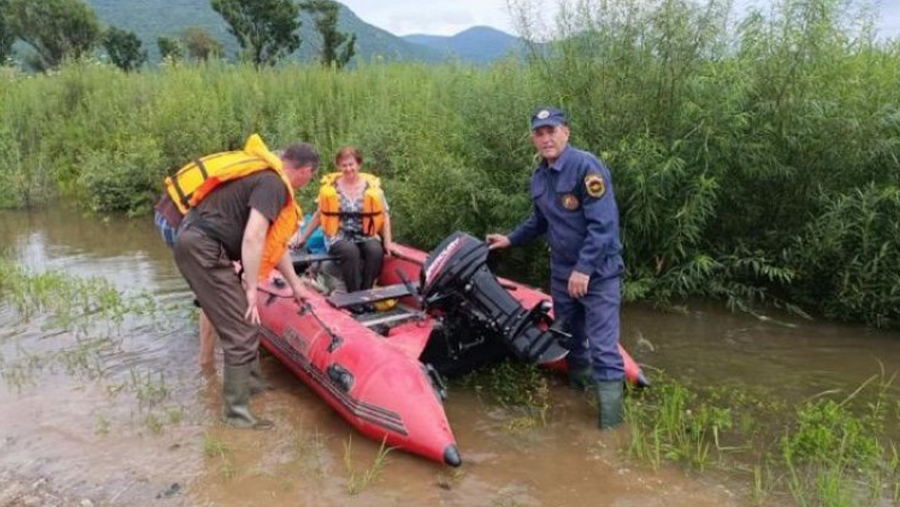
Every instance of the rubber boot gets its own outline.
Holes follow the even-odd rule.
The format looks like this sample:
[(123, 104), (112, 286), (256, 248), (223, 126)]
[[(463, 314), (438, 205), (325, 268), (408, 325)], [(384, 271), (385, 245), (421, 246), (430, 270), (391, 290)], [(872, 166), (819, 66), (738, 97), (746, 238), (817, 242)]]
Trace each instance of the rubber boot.
[(603, 430), (614, 428), (622, 424), (624, 416), (623, 397), (624, 399), (624, 383), (620, 380), (614, 381), (603, 381), (597, 382), (596, 388), (599, 408), (599, 427)]
[(224, 423), (237, 428), (251, 428), (261, 430), (270, 429), (274, 426), (271, 421), (255, 418), (251, 412), (249, 404), (250, 390), (250, 376), (252, 363), (237, 366), (225, 365), (223, 372), (223, 413), (222, 418)]
[(251, 367), (249, 380), (250, 392), (250, 396), (255, 396), (273, 388), (265, 379), (262, 373), (259, 356), (257, 356), (255, 360), (250, 363)]
[(594, 386), (594, 383), (592, 375), (592, 367), (588, 364), (587, 366), (570, 368), (568, 372), (568, 382), (570, 389), (578, 391), (584, 391)]

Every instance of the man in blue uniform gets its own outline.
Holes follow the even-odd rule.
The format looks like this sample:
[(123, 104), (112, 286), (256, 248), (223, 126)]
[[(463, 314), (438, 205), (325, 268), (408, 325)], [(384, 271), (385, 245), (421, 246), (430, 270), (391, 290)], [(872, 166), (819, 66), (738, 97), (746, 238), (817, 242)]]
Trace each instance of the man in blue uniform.
[(572, 335), (568, 360), (570, 386), (582, 389), (594, 384), (600, 405), (599, 424), (602, 429), (614, 427), (622, 423), (624, 364), (618, 347), (620, 330), (621, 278), (624, 269), (619, 232), (618, 212), (609, 171), (595, 155), (567, 145), (570, 133), (565, 114), (559, 109), (547, 107), (536, 111), (531, 118), (531, 138), (542, 160), (531, 178), (531, 196), (534, 204), (532, 214), (508, 236), (489, 234), (486, 239), (491, 250), (524, 244), (546, 233), (551, 249), (551, 292), (556, 315), (566, 319)]

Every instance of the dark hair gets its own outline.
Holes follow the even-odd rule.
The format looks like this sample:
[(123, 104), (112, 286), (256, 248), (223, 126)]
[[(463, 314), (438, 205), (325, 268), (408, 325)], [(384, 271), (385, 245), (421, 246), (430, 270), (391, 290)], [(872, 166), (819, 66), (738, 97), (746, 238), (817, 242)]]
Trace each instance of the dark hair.
[(362, 165), (363, 161), (363, 158), (360, 152), (356, 147), (348, 145), (343, 147), (339, 149), (335, 157), (335, 163), (336, 165), (340, 164), (340, 160), (347, 157), (353, 157), (358, 164)]
[(319, 165), (319, 155), (313, 146), (308, 143), (300, 142), (290, 146), (283, 151), (281, 157), (292, 162), (298, 168), (310, 165), (313, 171), (316, 171)]

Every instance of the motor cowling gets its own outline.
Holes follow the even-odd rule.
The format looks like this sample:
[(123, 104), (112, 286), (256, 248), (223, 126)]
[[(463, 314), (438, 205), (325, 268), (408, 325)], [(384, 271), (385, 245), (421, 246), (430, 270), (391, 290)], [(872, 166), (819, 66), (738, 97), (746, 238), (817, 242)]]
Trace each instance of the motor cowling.
[(465, 233), (457, 232), (442, 241), (429, 255), (421, 271), (420, 280), (421, 293), (427, 310), (439, 312), (449, 316), (449, 322), (462, 320), (475, 329), (450, 330), (480, 336), (486, 336), (502, 342), (514, 356), (521, 360), (543, 364), (557, 360), (566, 355), (567, 351), (560, 342), (561, 333), (552, 325), (547, 306), (540, 304), (529, 310), (524, 308), (501, 284), (487, 266), (488, 248), (485, 243)]

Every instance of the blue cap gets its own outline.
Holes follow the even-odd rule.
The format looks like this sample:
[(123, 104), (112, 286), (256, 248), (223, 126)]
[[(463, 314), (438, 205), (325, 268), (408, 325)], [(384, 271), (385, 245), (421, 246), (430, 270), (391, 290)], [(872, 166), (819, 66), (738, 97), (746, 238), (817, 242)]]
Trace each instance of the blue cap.
[(531, 117), (531, 129), (535, 130), (541, 127), (548, 126), (552, 126), (567, 125), (567, 121), (565, 113), (559, 109), (551, 107), (540, 107)]

